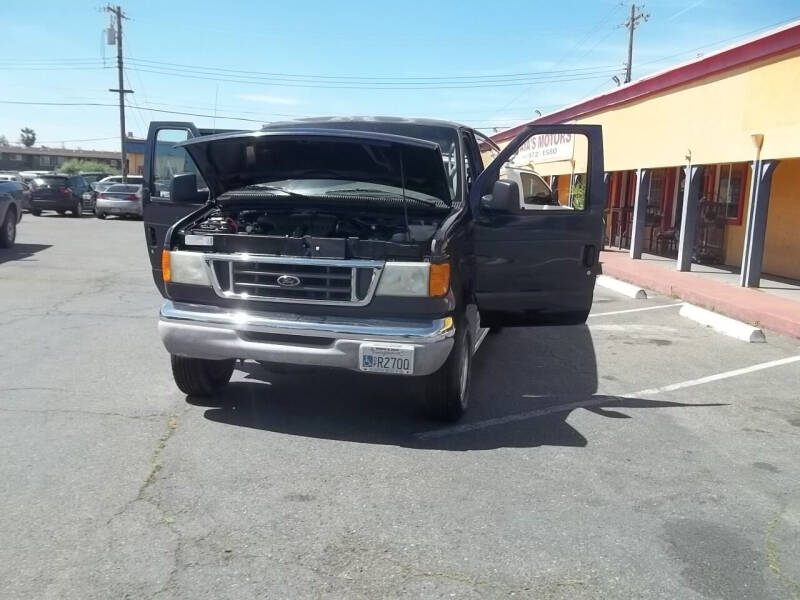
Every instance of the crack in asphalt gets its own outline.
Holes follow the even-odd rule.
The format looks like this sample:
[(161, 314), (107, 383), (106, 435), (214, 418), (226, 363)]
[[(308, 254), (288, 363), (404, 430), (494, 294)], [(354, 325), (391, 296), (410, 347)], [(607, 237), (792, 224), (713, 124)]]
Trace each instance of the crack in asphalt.
[[(141, 415), (130, 415), (116, 412), (96, 411), (77, 409), (38, 409), (12, 408), (0, 407), (0, 412), (39, 414), (59, 413), (62, 414), (75, 414), (97, 416), (107, 416), (138, 420), (150, 420), (167, 416), (163, 413), (153, 413)], [(40, 389), (53, 389), (51, 388), (10, 388), (11, 390)], [(0, 391), (6, 391), (1, 389)]]
[[(138, 502), (144, 502), (155, 508), (161, 516), (160, 525), (166, 526), (176, 539), (175, 546), (173, 552), (172, 567), (165, 582), (151, 597), (155, 598), (171, 587), (180, 568), (179, 553), (184, 543), (184, 536), (175, 525), (174, 517), (170, 517), (157, 498), (148, 497), (148, 491), (159, 479), (159, 475), (163, 467), (161, 456), (167, 444), (177, 430), (178, 424), (178, 415), (172, 414), (168, 417), (166, 430), (160, 437), (151, 455), (151, 467), (147, 476), (140, 486), (135, 497), (127, 502), (106, 521), (106, 527), (125, 514)], [(189, 410), (188, 406), (183, 415)]]

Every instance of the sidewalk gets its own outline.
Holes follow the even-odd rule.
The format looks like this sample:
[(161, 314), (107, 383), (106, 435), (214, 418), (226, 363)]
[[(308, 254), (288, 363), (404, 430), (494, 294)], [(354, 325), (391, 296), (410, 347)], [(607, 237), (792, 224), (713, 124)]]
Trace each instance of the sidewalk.
[[(800, 338), (800, 302), (779, 294), (740, 287), (714, 277), (711, 273), (689, 272), (676, 271), (674, 261), (658, 260), (632, 260), (626, 251), (609, 250), (601, 252), (600, 258), (604, 274), (663, 294), (679, 297), (683, 300), (728, 316), (787, 335)], [(703, 268), (697, 264), (692, 268)]]

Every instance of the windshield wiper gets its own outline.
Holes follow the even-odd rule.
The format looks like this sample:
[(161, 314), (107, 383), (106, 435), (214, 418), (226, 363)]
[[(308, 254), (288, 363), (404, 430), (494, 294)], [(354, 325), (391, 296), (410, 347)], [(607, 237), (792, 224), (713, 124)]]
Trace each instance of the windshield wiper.
[[(372, 188), (346, 188), (348, 189), (334, 190), (330, 190), (326, 192), (326, 195), (376, 195), (400, 198), (404, 198), (403, 194)], [(426, 198), (410, 197), (406, 196), (407, 199), (425, 204), (429, 206), (437, 206), (440, 204), (435, 200)]]
[(261, 184), (254, 184), (245, 187), (244, 189), (255, 189), (272, 191), (279, 192), (286, 195), (290, 197), (304, 198), (307, 197), (303, 194), (291, 191), (281, 187)]

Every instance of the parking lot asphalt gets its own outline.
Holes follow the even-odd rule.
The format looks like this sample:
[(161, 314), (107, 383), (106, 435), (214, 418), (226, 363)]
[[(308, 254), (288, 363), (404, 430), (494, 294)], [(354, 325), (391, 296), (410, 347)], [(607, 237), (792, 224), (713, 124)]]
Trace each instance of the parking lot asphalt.
[(188, 401), (172, 383), (169, 361), (155, 331), (160, 297), (152, 284), (140, 221), (24, 216), (14, 250), (0, 250), (0, 577), (3, 598), (511, 598), (800, 599), (800, 343), (768, 332), (766, 344), (748, 344), (725, 337), (678, 316), (677, 300), (658, 296), (638, 302), (599, 288), (586, 327), (507, 329), (486, 339), (475, 361), (471, 412), (459, 425), (446, 426), (425, 420), (413, 381), (335, 372), (273, 373), (246, 362), (224, 394), (210, 402)]

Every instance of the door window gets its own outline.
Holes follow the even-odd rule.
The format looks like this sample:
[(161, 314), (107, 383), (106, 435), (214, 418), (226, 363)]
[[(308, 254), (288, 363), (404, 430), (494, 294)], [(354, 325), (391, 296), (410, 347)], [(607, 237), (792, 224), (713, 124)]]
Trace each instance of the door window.
[(151, 196), (169, 200), (171, 180), (176, 175), (184, 173), (195, 173), (197, 177), (198, 191), (207, 188), (194, 163), (185, 149), (175, 145), (191, 138), (189, 130), (183, 129), (160, 129), (156, 136), (153, 158)]
[(551, 133), (531, 136), (516, 152), (500, 171), (500, 179), (516, 182), (519, 189), (520, 201), (520, 209), (527, 211), (582, 211), (588, 208), (588, 193), (587, 170), (589, 162), (588, 141), (587, 135), (570, 133)]

